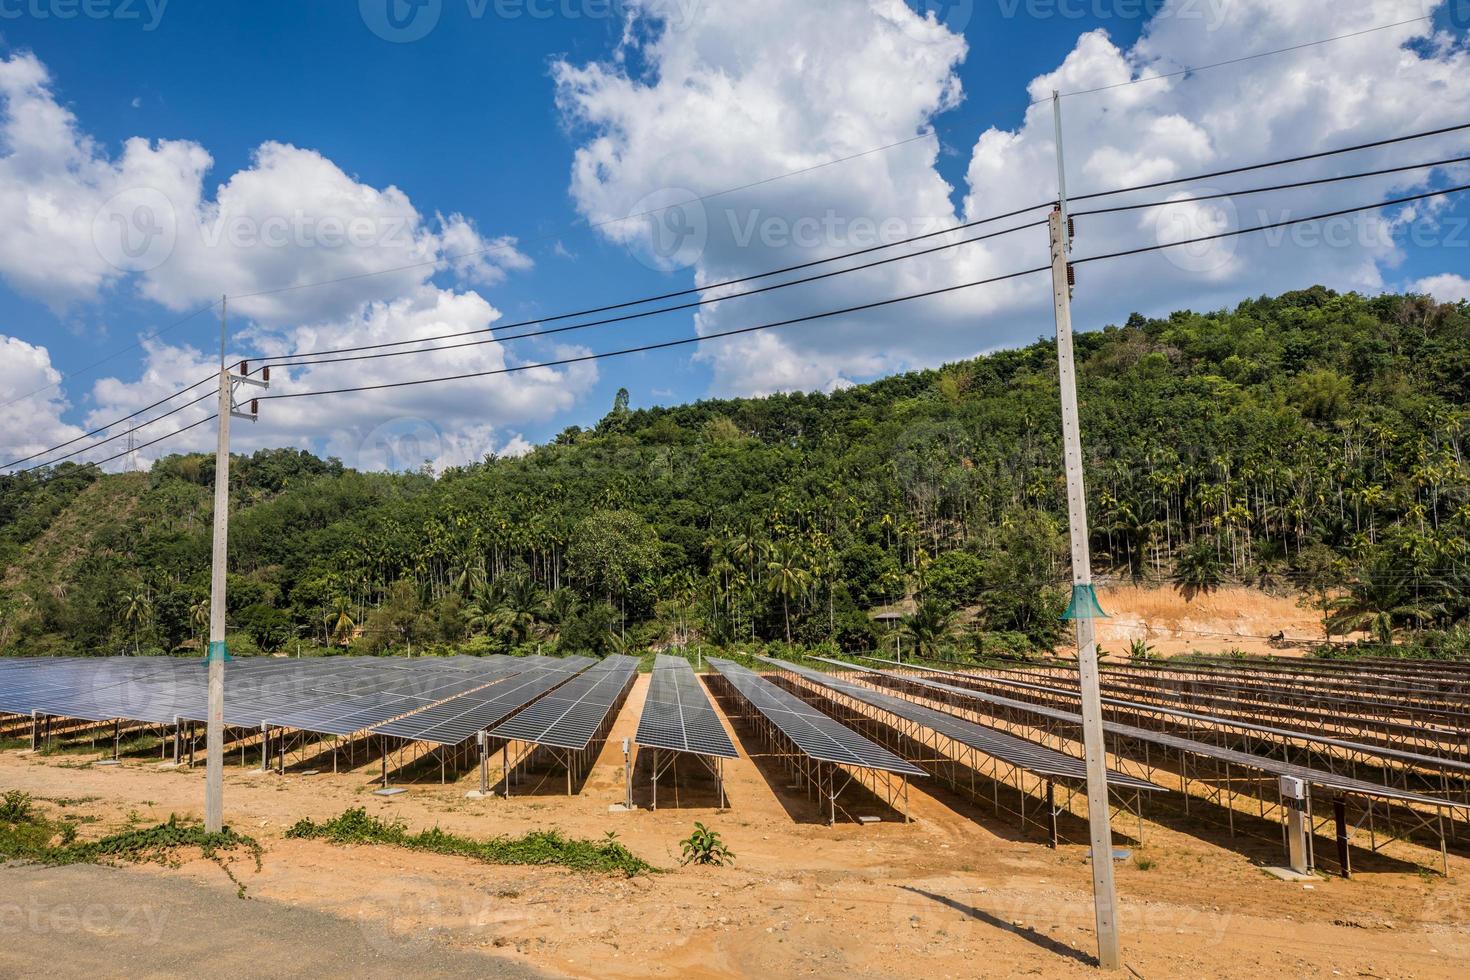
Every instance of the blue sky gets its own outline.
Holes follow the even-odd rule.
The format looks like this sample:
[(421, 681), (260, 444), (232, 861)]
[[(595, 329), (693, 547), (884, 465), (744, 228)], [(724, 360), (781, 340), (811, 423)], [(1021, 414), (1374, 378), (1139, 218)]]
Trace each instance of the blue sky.
[[(264, 261), (242, 249), (172, 255), (161, 269), (81, 272), (60, 238), (69, 206), (84, 225), (99, 201), (167, 165), (164, 191), (180, 214), (220, 203), (219, 186), (244, 173), (224, 200), (292, 214), (327, 199), (402, 193), (363, 206), (416, 215), (409, 254), (445, 258), (464, 244), (493, 248), (480, 269), (446, 268), (373, 288), (303, 291), (266, 306), (243, 301), (232, 355), (268, 353), (515, 321), (751, 273), (862, 246), (854, 217), (954, 223), (1051, 193), (1049, 108), (1028, 112), (1030, 84), (1074, 89), (1408, 19), (1431, 9), (1437, 20), (1304, 52), (1067, 102), (1073, 191), (1157, 173), (1178, 175), (1470, 120), (1460, 0), (1383, 0), (1351, 6), (1306, 0), (1284, 13), (1259, 0), (1156, 1), (1072, 0), (956, 0), (931, 24), (885, 7), (898, 0), (814, 0), (797, 10), (766, 0), (499, 0), (277, 0), (146, 3), (141, 0), (0, 0), (0, 58), (45, 71), (39, 90), (28, 80), (29, 114), (70, 113), (68, 153), (17, 154), (15, 128), (0, 149), (26, 183), (8, 204), (30, 214), (27, 237), (0, 258), (0, 331), (13, 365), (0, 371), (0, 398), (8, 401), (130, 345), (211, 297), (398, 265), (391, 251), (325, 258), (298, 241)], [(637, 405), (788, 388), (824, 388), (1028, 340), (1050, 330), (1049, 309), (1029, 286), (975, 301), (834, 322), (796, 337), (614, 359), (519, 387), (505, 379), (460, 384), (409, 402), (343, 396), (321, 414), (304, 410), (262, 423), (242, 444), (293, 442), (369, 465), (403, 465), (405, 451), (382, 448), (407, 432), (440, 462), (523, 448), (569, 425), (595, 422), (624, 385)], [(1201, 308), (1322, 280), (1338, 288), (1396, 289), (1431, 283), (1444, 300), (1465, 286), (1466, 204), (1396, 214), (1391, 225), (1351, 228), (1347, 245), (1327, 250), (1313, 239), (1135, 267), (1079, 289), (1078, 324), (1097, 327), (1134, 309)], [(32, 413), (0, 446), (19, 453), (62, 441), (190, 382), (216, 342), (214, 318), (206, 314), (24, 403)], [(803, 296), (798, 289), (566, 338), (592, 351), (721, 330), (1024, 266), (1044, 239), (858, 284), (842, 279)], [(638, 245), (637, 221), (616, 221), (669, 189), (700, 196), (933, 128), (938, 138), (743, 192), (708, 209), (709, 245), (670, 268)], [(811, 243), (739, 235), (742, 222), (829, 217), (838, 231)], [(1341, 205), (1452, 180), (1439, 172), (1426, 185), (1371, 183), (1262, 207)], [(549, 341), (467, 363), (469, 371), (558, 356), (565, 349)], [(1470, 145), (1461, 137), (1352, 162), (1433, 160)], [(1242, 200), (1230, 214), (1189, 214), (1186, 228), (1277, 216)], [(307, 387), (375, 380), (380, 365), (295, 379)], [(144, 166), (127, 162), (127, 140), (175, 148)], [(1137, 240), (1135, 225), (1098, 227), (1097, 248)], [(389, 2), (417, 40), (385, 40)], [(442, 373), (396, 358), (391, 378)], [(1262, 86), (1285, 97), (1249, 120)], [(1410, 37), (1423, 57), (1405, 69), (1395, 52)], [(1390, 76), (1398, 86), (1358, 92), (1365, 78)], [(11, 126), (28, 124), (11, 96)], [(38, 200), (62, 215), (36, 218)], [(208, 443), (200, 429), (179, 446)]]

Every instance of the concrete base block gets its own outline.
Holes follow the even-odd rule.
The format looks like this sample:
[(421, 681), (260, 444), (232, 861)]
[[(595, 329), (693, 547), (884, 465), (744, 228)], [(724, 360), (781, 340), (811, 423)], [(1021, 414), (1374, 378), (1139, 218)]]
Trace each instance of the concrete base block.
[(1313, 882), (1317, 880), (1314, 875), (1301, 873), (1285, 867), (1268, 867), (1264, 869), (1267, 874), (1284, 881), (1293, 882)]
[(396, 787), (381, 789), (374, 791), (374, 795), (389, 797), (396, 796), (407, 792), (406, 788)]

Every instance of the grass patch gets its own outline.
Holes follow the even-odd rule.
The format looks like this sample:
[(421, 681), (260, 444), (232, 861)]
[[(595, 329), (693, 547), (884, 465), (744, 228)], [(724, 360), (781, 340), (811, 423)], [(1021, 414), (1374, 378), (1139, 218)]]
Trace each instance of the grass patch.
[(93, 841), (79, 841), (76, 821), (52, 820), (38, 813), (29, 794), (12, 790), (0, 798), (0, 858), (52, 866), (79, 864), (158, 863), (177, 868), (182, 850), (196, 850), (219, 866), (236, 886), (239, 897), (245, 897), (245, 886), (227, 865), (227, 857), (241, 851), (253, 858), (257, 872), (261, 866), (262, 847), (253, 838), (237, 834), (228, 828), (219, 833), (207, 833), (200, 825), (182, 821), (174, 814), (165, 823), (147, 828), (133, 828)]
[(337, 844), (385, 844), (420, 851), (472, 858), (489, 864), (559, 866), (586, 872), (620, 873), (630, 877), (658, 870), (632, 854), (610, 831), (601, 842), (569, 838), (555, 831), (534, 831), (518, 838), (501, 836), (485, 840), (476, 840), (449, 833), (437, 827), (412, 834), (401, 821), (388, 822), (368, 815), (364, 808), (353, 808), (336, 817), (320, 823), (304, 818), (287, 831), (288, 838), (325, 840)]

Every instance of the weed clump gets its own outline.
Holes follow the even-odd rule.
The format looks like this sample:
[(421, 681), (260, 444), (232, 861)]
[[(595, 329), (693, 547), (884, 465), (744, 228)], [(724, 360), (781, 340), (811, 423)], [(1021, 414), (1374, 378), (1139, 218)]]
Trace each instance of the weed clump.
[(569, 838), (556, 831), (534, 831), (517, 838), (501, 836), (485, 840), (477, 840), (449, 833), (437, 827), (411, 833), (402, 822), (382, 820), (368, 815), (364, 808), (354, 808), (321, 823), (306, 819), (301, 820), (287, 831), (288, 838), (325, 840), (337, 844), (383, 844), (421, 851), (472, 858), (489, 864), (559, 866), (586, 872), (621, 873), (629, 877), (657, 870), (633, 854), (610, 832), (600, 841)]

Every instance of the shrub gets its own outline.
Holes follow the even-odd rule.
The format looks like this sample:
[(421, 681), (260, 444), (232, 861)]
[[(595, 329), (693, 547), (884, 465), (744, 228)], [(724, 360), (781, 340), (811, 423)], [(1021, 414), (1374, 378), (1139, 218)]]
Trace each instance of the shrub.
[(695, 864), (700, 865), (723, 866), (734, 861), (735, 855), (723, 842), (719, 834), (696, 822), (694, 831), (689, 838), (681, 841), (682, 865)]

